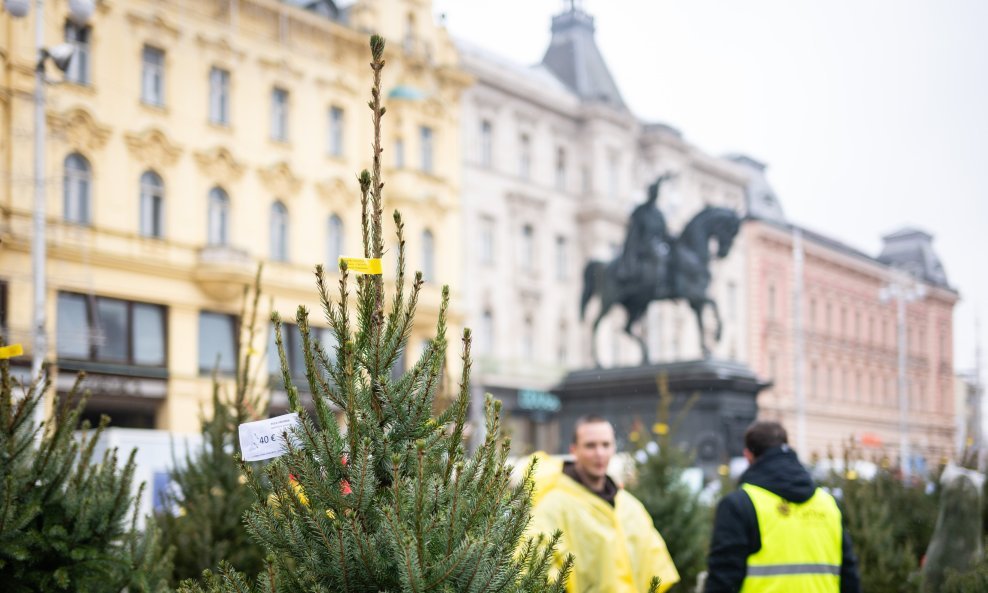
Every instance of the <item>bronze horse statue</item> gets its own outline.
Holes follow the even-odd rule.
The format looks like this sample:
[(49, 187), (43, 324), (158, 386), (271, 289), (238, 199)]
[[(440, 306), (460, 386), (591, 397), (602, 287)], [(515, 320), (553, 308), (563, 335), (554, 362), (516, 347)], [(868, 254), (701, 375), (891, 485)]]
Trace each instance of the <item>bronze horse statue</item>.
[(581, 299), (581, 319), (585, 318), (586, 306), (593, 296), (599, 296), (601, 303), (600, 310), (593, 324), (592, 351), (594, 361), (599, 368), (595, 336), (601, 320), (616, 303), (622, 305), (628, 314), (625, 332), (640, 344), (642, 352), (642, 364), (649, 364), (648, 349), (644, 339), (632, 332), (632, 326), (641, 319), (652, 301), (669, 300), (686, 300), (694, 312), (699, 330), (702, 351), (705, 358), (711, 355), (707, 344), (703, 316), (706, 307), (712, 307), (717, 323), (714, 339), (720, 341), (722, 323), (716, 302), (706, 295), (711, 279), (709, 268), (711, 238), (717, 241), (716, 257), (724, 259), (729, 253), (740, 227), (740, 218), (736, 212), (727, 208), (708, 206), (694, 217), (685, 227), (679, 237), (670, 240), (669, 253), (657, 265), (666, 267), (661, 273), (642, 277), (664, 279), (654, 283), (620, 281), (619, 259), (610, 262), (592, 261), (585, 266), (583, 291)]

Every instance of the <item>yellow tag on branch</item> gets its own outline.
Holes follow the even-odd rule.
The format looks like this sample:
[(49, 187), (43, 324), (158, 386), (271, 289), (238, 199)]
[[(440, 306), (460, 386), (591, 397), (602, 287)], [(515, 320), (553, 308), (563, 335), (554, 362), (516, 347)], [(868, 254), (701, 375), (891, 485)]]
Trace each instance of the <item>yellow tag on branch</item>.
[(653, 432), (658, 435), (665, 435), (668, 433), (669, 429), (668, 425), (664, 423), (655, 423), (652, 428)]
[(14, 357), (23, 355), (24, 352), (21, 344), (15, 344), (0, 348), (0, 359), (8, 359)]
[(382, 275), (382, 262), (380, 258), (355, 258), (341, 257), (340, 262), (346, 263), (348, 270), (357, 273), (363, 274), (378, 275)]

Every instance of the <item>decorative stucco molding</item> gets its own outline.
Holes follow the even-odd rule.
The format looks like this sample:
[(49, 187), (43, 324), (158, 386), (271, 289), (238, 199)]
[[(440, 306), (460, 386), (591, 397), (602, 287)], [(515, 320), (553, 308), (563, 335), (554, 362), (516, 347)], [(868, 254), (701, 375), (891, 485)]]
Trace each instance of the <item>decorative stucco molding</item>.
[(93, 115), (83, 108), (76, 107), (61, 113), (47, 113), (47, 124), (52, 134), (63, 139), (71, 149), (82, 152), (93, 152), (102, 148), (106, 143), (111, 133), (111, 128), (98, 122)]
[(183, 150), (168, 138), (160, 129), (150, 128), (140, 133), (126, 133), (125, 138), (128, 148), (134, 156), (145, 164), (154, 167), (165, 167), (174, 165)]
[(216, 147), (209, 150), (195, 152), (196, 161), (204, 175), (221, 184), (229, 184), (238, 180), (242, 177), (245, 167), (242, 163), (238, 162), (228, 149), (224, 147)]
[(281, 161), (265, 168), (259, 170), (258, 174), (265, 187), (276, 196), (283, 198), (296, 194), (301, 187), (302, 181), (292, 170), (287, 162)]

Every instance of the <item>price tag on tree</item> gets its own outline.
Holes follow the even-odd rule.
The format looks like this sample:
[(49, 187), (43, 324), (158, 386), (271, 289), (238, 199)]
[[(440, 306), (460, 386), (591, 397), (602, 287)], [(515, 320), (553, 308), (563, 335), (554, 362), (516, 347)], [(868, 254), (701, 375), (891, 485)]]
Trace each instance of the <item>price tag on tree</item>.
[(285, 436), (291, 437), (291, 431), (299, 425), (299, 417), (297, 413), (292, 413), (281, 416), (242, 424), (239, 427), (239, 439), (244, 461), (255, 461), (273, 458), (282, 455), (286, 452), (286, 445)]

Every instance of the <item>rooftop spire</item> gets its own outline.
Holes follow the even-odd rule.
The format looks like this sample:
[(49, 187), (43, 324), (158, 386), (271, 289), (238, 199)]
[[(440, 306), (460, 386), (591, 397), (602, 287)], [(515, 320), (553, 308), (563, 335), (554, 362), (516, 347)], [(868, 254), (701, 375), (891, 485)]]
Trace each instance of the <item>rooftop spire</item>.
[(627, 109), (609, 70), (596, 44), (594, 36), (595, 29), (593, 17), (582, 9), (582, 0), (564, 0), (564, 10), (552, 18), (552, 38), (542, 61), (543, 65), (571, 90), (585, 101), (602, 102), (621, 109)]

